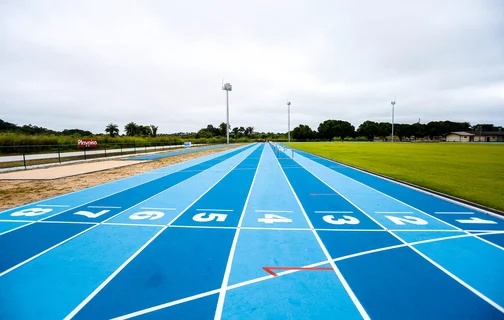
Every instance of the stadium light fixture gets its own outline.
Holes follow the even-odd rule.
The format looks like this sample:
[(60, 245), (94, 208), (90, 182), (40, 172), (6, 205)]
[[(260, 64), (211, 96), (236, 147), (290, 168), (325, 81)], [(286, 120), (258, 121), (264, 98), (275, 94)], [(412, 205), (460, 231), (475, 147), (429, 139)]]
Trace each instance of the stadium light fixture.
[(290, 108), (291, 102), (288, 101), (287, 103), (288, 109), (288, 142), (290, 142), (291, 141), (290, 136)]
[(227, 116), (226, 129), (226, 134), (227, 144), (229, 144), (229, 102), (229, 91), (232, 91), (232, 85), (229, 83), (224, 83), (226, 84), (222, 84), (222, 90), (225, 90), (226, 92), (226, 112)]
[(391, 142), (394, 142), (394, 108), (396, 103), (395, 101), (391, 101), (392, 109), (392, 130), (391, 134), (392, 134), (391, 138)]

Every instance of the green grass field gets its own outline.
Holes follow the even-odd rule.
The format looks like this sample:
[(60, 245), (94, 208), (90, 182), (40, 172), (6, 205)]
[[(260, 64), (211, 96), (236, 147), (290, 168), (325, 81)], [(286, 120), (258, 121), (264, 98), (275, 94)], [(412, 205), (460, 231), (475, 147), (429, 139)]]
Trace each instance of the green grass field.
[(344, 163), (448, 194), (493, 208), (504, 211), (504, 144), (469, 144), (447, 143), (393, 143), (365, 142), (361, 143), (343, 142), (326, 143), (291, 143), (286, 145)]

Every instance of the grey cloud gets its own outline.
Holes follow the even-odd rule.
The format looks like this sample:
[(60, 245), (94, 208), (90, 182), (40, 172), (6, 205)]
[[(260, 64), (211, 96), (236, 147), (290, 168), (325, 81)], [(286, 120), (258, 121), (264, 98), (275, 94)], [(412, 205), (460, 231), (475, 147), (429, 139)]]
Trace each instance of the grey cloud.
[(220, 86), (221, 79), (231, 82), (231, 125), (255, 126), (258, 131), (286, 131), (286, 99), (292, 100), (292, 125), (303, 123), (316, 128), (321, 121), (329, 118), (350, 120), (355, 126), (366, 120), (390, 121), (390, 100), (397, 99), (397, 121), (412, 122), (450, 119), (458, 121), (504, 123), (504, 4), (499, 1), (464, 0), (407, 2), (396, 0), (378, 1), (319, 1), (297, 0), (238, 2), (194, 1), (3, 1), (0, 6), (0, 118), (21, 124), (30, 123), (57, 129), (78, 127), (100, 133), (108, 122), (118, 123), (121, 127), (129, 121), (159, 125), (161, 132), (194, 131), (210, 123), (217, 124), (225, 119), (225, 98)]

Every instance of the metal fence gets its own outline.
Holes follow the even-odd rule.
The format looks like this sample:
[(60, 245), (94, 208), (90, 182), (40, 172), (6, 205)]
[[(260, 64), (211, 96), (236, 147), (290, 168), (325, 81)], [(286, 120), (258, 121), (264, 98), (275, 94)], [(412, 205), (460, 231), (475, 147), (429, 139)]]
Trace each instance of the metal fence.
[[(33, 166), (75, 161), (89, 160), (93, 159), (118, 157), (142, 153), (159, 152), (184, 148), (183, 142), (173, 142), (171, 143), (101, 143), (95, 148), (78, 148), (76, 144), (69, 145), (65, 144), (57, 145), (36, 145), (14, 146), (0, 146), (0, 170), (10, 168), (25, 168)], [(220, 144), (221, 142), (201, 143), (193, 144), (193, 147), (215, 144)]]

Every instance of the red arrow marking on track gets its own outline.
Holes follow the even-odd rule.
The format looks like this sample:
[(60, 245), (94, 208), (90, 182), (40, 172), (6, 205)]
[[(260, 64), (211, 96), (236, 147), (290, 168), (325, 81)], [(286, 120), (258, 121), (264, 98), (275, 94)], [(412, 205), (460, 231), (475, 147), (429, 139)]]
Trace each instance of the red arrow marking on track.
[(326, 271), (335, 270), (332, 268), (319, 268), (311, 267), (313, 268), (307, 267), (263, 267), (264, 270), (275, 277), (279, 275), (272, 270), (297, 270), (304, 271), (302, 270), (311, 271)]

